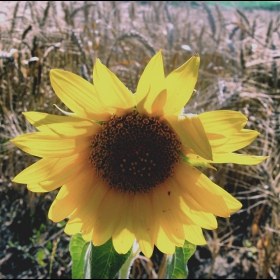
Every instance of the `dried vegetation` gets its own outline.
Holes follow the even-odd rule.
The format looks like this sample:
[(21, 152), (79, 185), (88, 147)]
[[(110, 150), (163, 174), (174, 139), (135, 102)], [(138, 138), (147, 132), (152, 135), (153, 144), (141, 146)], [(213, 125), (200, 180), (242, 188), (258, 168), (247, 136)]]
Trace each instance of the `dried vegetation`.
[[(273, 11), (255, 10), (223, 9), (216, 5), (211, 7), (202, 2), (180, 2), (152, 1), (148, 2), (92, 1), (20, 1), (16, 2), (2, 1), (0, 33), (0, 190), (1, 207), (0, 278), (71, 278), (71, 264), (68, 250), (69, 238), (63, 232), (64, 221), (56, 225), (47, 219), (48, 209), (56, 193), (37, 194), (27, 191), (25, 186), (12, 183), (11, 178), (37, 160), (15, 148), (8, 140), (23, 133), (35, 131), (20, 114), (24, 111), (37, 111), (60, 114), (53, 104), (67, 110), (54, 93), (50, 85), (49, 69), (59, 68), (76, 73), (91, 81), (94, 61), (98, 57), (133, 91), (146, 64), (156, 51), (163, 49), (166, 74), (181, 65), (194, 53), (199, 53), (201, 60), (200, 74), (195, 93), (185, 110), (193, 113), (221, 109), (237, 110), (249, 117), (247, 128), (259, 130), (260, 135), (256, 141), (240, 152), (271, 156), (264, 162), (256, 166), (226, 164), (218, 166), (216, 172), (205, 171), (213, 180), (233, 194), (243, 203), (243, 209), (228, 219), (219, 219), (219, 228), (214, 231), (204, 231), (209, 245), (199, 248), (189, 262), (189, 278), (226, 278), (279, 279), (280, 275), (280, 205), (279, 201), (280, 191), (279, 159), (280, 155), (280, 81), (279, 76), (280, 52), (280, 15)], [(150, 261), (142, 257), (136, 260), (131, 273), (131, 278), (156, 278), (162, 276), (161, 260), (165, 257), (156, 251)]]

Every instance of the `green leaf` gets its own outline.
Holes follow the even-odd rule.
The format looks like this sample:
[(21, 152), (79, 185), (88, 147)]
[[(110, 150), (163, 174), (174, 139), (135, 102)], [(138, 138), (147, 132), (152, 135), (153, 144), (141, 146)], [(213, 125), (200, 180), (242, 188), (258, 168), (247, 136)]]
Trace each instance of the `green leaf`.
[(169, 255), (167, 258), (167, 262), (166, 277), (168, 279), (186, 279), (188, 276), (188, 270), (187, 263), (190, 258), (194, 253), (196, 249), (196, 245), (191, 244), (187, 241), (186, 240), (183, 246), (184, 247), (176, 247), (175, 253), (173, 255)]
[(85, 242), (80, 233), (78, 233), (71, 238), (70, 245), (70, 254), (72, 258), (72, 279), (83, 279), (85, 278), (84, 271), (84, 259), (87, 251), (89, 247), (90, 242)]
[(85, 257), (85, 269), (84, 271), (86, 279), (112, 279), (114, 278), (130, 255), (132, 250), (132, 247), (127, 254), (118, 254), (113, 247), (112, 241), (111, 239), (101, 246), (93, 246), (91, 242)]
[(45, 254), (44, 249), (40, 248), (37, 253), (36, 258), (38, 264), (43, 267), (46, 266), (45, 261), (44, 263)]

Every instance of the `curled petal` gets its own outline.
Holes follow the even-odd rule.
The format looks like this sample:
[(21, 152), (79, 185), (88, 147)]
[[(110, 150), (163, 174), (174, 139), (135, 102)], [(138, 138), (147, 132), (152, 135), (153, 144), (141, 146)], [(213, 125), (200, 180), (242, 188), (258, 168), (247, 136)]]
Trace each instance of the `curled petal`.
[(216, 146), (212, 148), (215, 153), (227, 152), (231, 152), (236, 151), (245, 147), (252, 143), (260, 133), (254, 130), (251, 130), (243, 129), (239, 132), (237, 132), (227, 138), (227, 142)]
[(247, 117), (239, 112), (227, 110), (219, 110), (215, 111), (205, 112), (198, 115), (200, 119), (206, 133), (210, 133), (219, 134), (229, 137), (235, 133), (240, 131), (246, 124), (248, 120)]
[(167, 121), (172, 127), (178, 135), (183, 145), (185, 145), (192, 149), (195, 153), (207, 159), (212, 160), (212, 152), (210, 144), (200, 120), (197, 115), (190, 115), (192, 116), (184, 115), (180, 116), (166, 116), (161, 119), (167, 119)]

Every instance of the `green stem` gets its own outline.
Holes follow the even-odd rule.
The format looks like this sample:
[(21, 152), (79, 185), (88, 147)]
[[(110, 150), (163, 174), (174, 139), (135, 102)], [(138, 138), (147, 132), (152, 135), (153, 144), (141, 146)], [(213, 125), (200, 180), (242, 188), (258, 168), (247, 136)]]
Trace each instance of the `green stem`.
[(131, 254), (123, 265), (119, 272), (119, 279), (129, 279), (130, 274), (130, 270), (133, 263), (135, 259), (139, 254), (140, 253), (140, 249), (139, 245), (137, 241), (135, 241), (133, 247), (132, 253)]

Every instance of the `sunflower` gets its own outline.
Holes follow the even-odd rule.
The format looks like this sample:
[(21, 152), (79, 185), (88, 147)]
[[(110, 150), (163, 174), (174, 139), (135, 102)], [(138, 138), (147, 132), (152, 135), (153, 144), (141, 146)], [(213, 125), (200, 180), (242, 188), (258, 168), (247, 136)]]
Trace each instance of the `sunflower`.
[(216, 216), (228, 217), (242, 207), (241, 203), (202, 173), (196, 166), (202, 166), (213, 168), (211, 164), (224, 163), (249, 164), (257, 164), (263, 161), (266, 157), (239, 154), (233, 152), (250, 144), (260, 134), (253, 130), (244, 129), (248, 118), (238, 112), (226, 110), (206, 112), (198, 115), (182, 113), (182, 109), (191, 97), (198, 78), (200, 59), (198, 55), (194, 55), (184, 64), (165, 77), (161, 50), (152, 57), (141, 76), (135, 94), (131, 93), (127, 87), (104, 65), (97, 58), (93, 71), (94, 85), (72, 73), (58, 69), (50, 70), (51, 84), (58, 97), (73, 113), (61, 116), (37, 112), (23, 112), (26, 118), (39, 132), (21, 135), (10, 141), (22, 150), (41, 159), (24, 170), (12, 180), (26, 185), (31, 192), (49, 192), (61, 187), (49, 210), (48, 217), (55, 222), (69, 218), (64, 231), (71, 236), (80, 232), (86, 241), (91, 241), (96, 246), (102, 245), (111, 238), (116, 251), (121, 254), (127, 253), (136, 238), (142, 252), (149, 258), (152, 254), (155, 245), (162, 253), (173, 254), (176, 246), (181, 247), (186, 240), (199, 246), (206, 243), (201, 229), (217, 229)]

